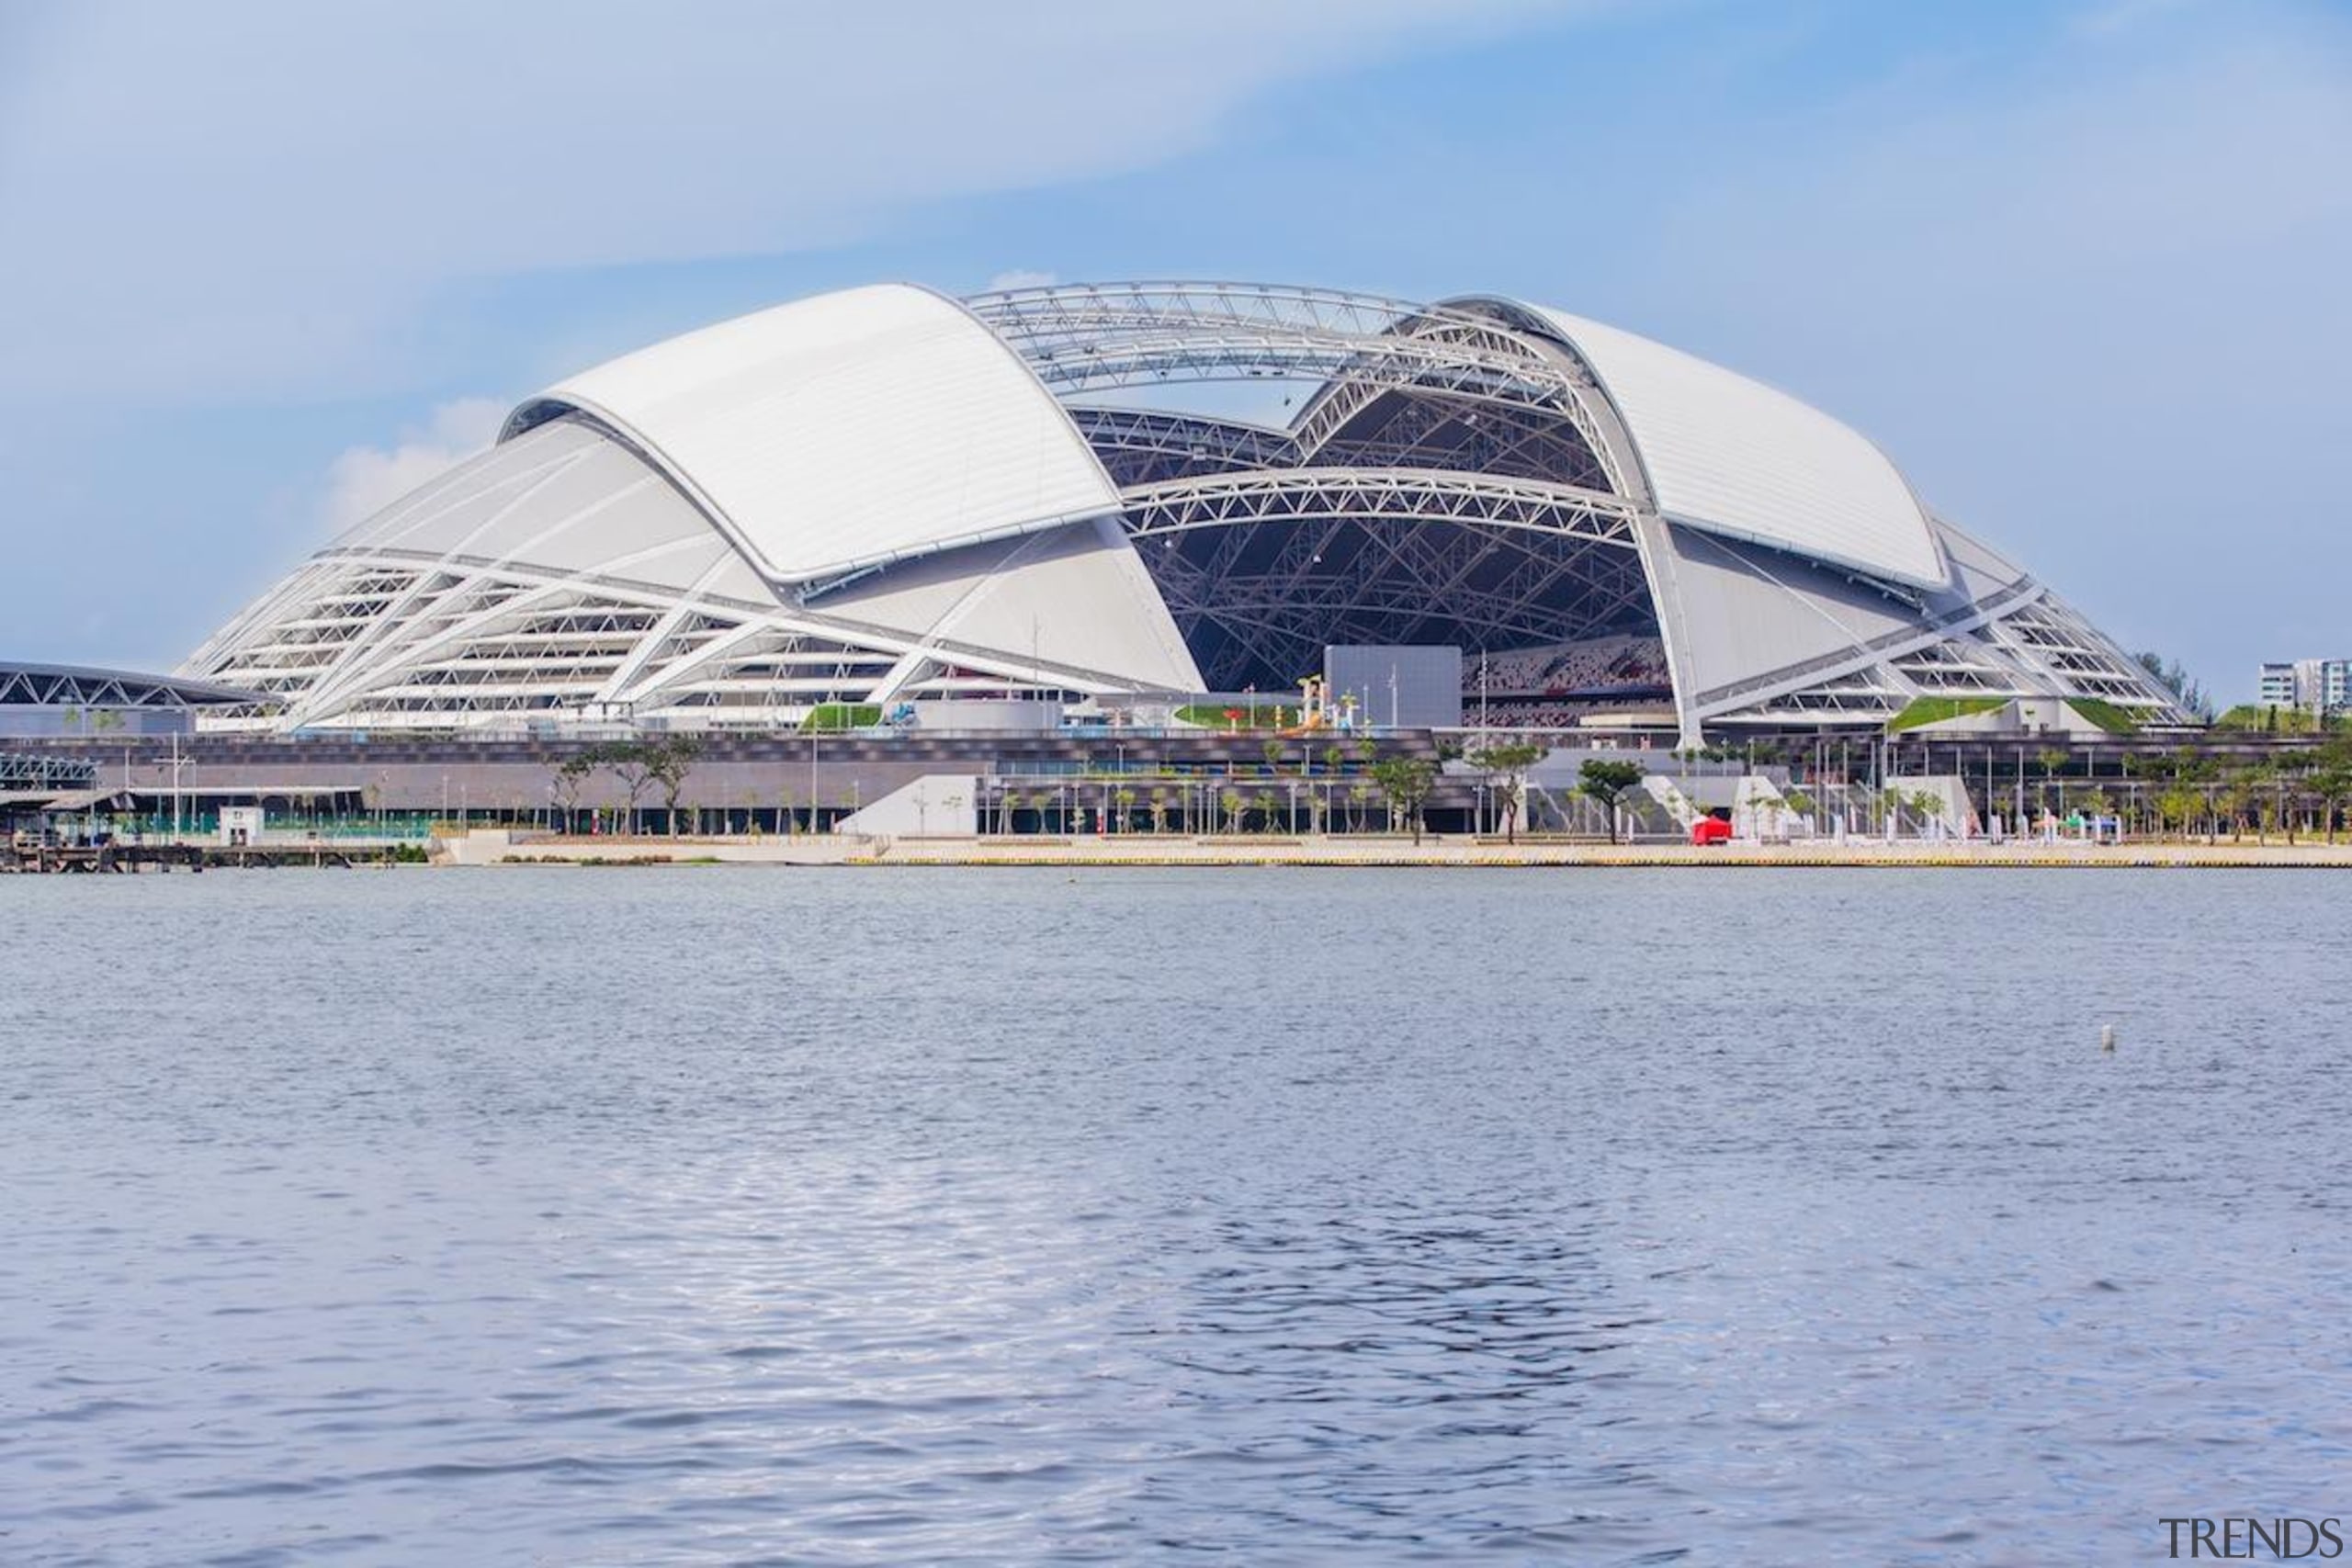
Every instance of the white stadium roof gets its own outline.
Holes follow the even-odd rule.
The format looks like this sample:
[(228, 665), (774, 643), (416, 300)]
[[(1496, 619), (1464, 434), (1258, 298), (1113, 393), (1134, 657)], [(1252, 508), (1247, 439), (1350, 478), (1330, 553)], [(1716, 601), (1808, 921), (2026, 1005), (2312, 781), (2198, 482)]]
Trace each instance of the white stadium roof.
[(1622, 414), (1649, 477), (1657, 507), (1668, 519), (1703, 530), (1743, 537), (1923, 588), (1945, 581), (1945, 567), (1928, 519), (1896, 467), (1873, 444), (1834, 418), (1777, 389), (1634, 333), (1545, 307), (1532, 307), (1583, 355)]
[[(909, 284), (862, 288), (797, 301), (684, 334), (573, 375), (514, 411), (496, 446), (393, 502), (289, 572), (189, 659), (183, 671), (253, 695), (209, 721), (272, 728), (482, 725), (585, 716), (761, 728), (797, 722), (822, 704), (1062, 694), (1102, 696), (1287, 686), (1338, 644), (1425, 643), (1505, 653), (1653, 638), (1660, 654), (1627, 679), (1672, 702), (1686, 739), (1715, 725), (1885, 721), (1918, 697), (2094, 699), (2164, 717), (2179, 712), (2132, 660), (2023, 571), (1923, 508), (1892, 461), (1852, 428), (1781, 391), (1616, 327), (1488, 295), (1429, 305), (1312, 288), (1167, 281), (1019, 288), (958, 301)], [(1250, 425), (1170, 397), (1200, 382), (1287, 385), (1283, 423)]]
[(956, 302), (911, 285), (882, 285), (831, 293), (716, 324), (619, 357), (562, 381), (517, 412), (509, 436), (560, 407), (589, 413), (640, 450), (711, 513), (773, 578), (802, 581), (933, 549), (1116, 513), (1119, 496), (1065, 412), (1014, 354)]

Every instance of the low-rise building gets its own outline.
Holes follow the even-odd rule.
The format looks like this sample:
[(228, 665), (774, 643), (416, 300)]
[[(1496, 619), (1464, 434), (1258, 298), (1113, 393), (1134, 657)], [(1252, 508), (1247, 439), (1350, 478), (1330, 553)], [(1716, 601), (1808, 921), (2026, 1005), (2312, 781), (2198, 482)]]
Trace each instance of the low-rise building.
[(2259, 669), (2258, 701), (2263, 706), (2292, 708), (2324, 716), (2352, 711), (2352, 659), (2308, 659), (2290, 661), (2265, 662)]

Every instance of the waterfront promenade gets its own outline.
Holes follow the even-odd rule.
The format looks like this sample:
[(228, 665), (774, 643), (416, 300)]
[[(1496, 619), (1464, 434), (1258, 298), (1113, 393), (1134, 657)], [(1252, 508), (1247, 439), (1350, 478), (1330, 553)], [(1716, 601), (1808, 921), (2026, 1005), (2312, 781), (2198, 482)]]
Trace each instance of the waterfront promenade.
[(688, 837), (575, 837), (480, 829), (435, 840), (434, 863), (458, 867), (541, 863), (595, 864), (753, 864), (785, 866), (1156, 865), (1217, 866), (1732, 866), (1747, 868), (1862, 867), (2299, 868), (2352, 869), (2352, 844), (2154, 841), (2100, 845), (2075, 841), (2043, 842), (1820, 840), (1785, 844), (1742, 843), (1707, 848), (1671, 843), (1620, 845), (1578, 841), (1428, 836), (1419, 846), (1405, 836), (1185, 836), (1140, 834), (1073, 837), (887, 838), (842, 835)]

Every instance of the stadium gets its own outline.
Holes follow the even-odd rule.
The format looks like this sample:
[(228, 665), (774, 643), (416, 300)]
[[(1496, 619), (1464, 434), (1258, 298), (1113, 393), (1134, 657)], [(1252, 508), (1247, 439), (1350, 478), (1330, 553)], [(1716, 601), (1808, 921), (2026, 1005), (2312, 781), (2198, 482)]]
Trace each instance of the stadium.
[(514, 408), (493, 447), (422, 486), (299, 565), (198, 649), (180, 674), (254, 697), (203, 715), (207, 730), (539, 732), (603, 723), (747, 733), (803, 725), (813, 715), (1020, 698), (1169, 715), (1214, 694), (1292, 692), (1337, 649), (1452, 650), (1464, 692), (1494, 727), (1645, 729), (1690, 746), (1760, 730), (1873, 733), (1908, 712), (2068, 711), (2151, 728), (2188, 722), (2168, 692), (2036, 578), (1924, 504), (1889, 457), (1846, 424), (1772, 388), (1627, 332), (1544, 307), (1479, 295), (1424, 304), (1325, 289), (1205, 282), (1027, 288), (958, 299), (907, 284), (831, 292), (695, 331), (579, 373)]

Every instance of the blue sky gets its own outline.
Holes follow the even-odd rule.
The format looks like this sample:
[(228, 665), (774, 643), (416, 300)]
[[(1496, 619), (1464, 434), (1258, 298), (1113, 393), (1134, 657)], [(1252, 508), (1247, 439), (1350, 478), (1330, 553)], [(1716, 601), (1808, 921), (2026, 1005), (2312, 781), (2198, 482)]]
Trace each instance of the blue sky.
[(1930, 502), (2029, 564), (2125, 641), (2177, 655), (2224, 696), (2248, 696), (2259, 659), (2351, 651), (2352, 406), (2339, 388), (2352, 352), (2352, 15), (2297, 0), (2052, 0), (2048, 3), (1371, 0), (1319, 6), (1205, 0), (1177, 9), (1041, 0), (994, 7), (917, 4), (488, 6), (438, 4), (0, 4), (0, 655), (168, 668), (273, 577), (362, 511), (484, 440), (499, 409), (562, 373), (680, 329), (828, 287), (898, 276), (966, 291), (1003, 276), (1208, 276), (1326, 283), (1419, 296), (1508, 291), (1631, 327), (1781, 385), (1851, 422), (1890, 450)]

